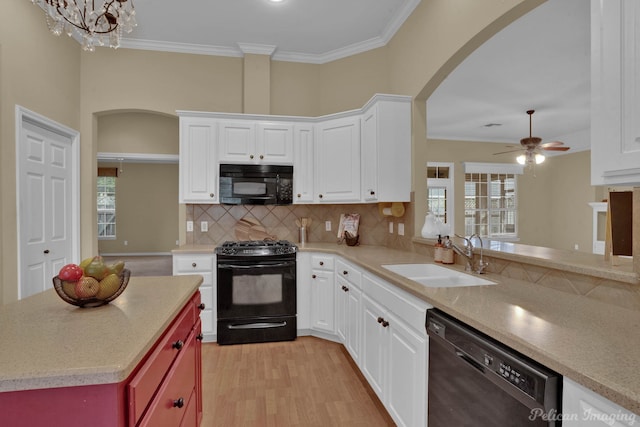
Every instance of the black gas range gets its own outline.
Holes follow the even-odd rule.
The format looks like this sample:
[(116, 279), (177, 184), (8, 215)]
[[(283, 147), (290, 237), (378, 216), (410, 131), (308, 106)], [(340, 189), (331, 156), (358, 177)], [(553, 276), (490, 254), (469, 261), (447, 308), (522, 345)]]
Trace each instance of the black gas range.
[(220, 345), (229, 344), (293, 340), (297, 337), (296, 308), (296, 257), (297, 247), (289, 241), (282, 240), (228, 241), (216, 248), (217, 262), (217, 340)]
[(265, 256), (286, 255), (295, 254), (297, 251), (297, 246), (286, 240), (249, 240), (247, 241), (227, 241), (216, 248), (216, 254), (219, 256)]

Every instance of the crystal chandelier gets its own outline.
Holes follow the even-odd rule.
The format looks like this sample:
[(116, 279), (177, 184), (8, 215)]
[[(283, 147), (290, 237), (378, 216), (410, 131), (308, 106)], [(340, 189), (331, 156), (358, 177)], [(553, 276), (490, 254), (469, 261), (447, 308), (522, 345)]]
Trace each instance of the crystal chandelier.
[(91, 52), (95, 51), (95, 46), (107, 46), (117, 49), (120, 45), (120, 40), (123, 31), (129, 34), (137, 24), (134, 9), (133, 0), (31, 0), (33, 4), (37, 5), (44, 9), (49, 29), (55, 35), (60, 35), (64, 32), (70, 37), (76, 34), (81, 37), (83, 49)]

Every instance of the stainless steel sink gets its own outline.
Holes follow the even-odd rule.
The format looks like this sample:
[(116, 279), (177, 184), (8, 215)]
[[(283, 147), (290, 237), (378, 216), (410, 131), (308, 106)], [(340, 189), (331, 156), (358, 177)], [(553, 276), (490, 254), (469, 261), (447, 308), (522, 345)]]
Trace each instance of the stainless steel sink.
[(496, 283), (478, 276), (465, 273), (434, 264), (428, 264), (401, 264), (383, 265), (381, 266), (397, 274), (414, 281), (424, 286), (433, 288), (446, 287), (461, 287), (491, 285), (495, 285)]

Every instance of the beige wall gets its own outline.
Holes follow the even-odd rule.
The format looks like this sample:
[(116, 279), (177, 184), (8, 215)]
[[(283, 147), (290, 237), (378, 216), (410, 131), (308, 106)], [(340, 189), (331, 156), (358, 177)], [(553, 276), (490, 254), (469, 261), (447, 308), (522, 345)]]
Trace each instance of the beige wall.
[[(0, 303), (6, 303), (17, 299), (18, 290), (16, 198), (16, 171), (15, 106), (19, 105), (50, 118), (73, 129), (79, 129), (80, 91), (78, 83), (80, 76), (80, 56), (78, 44), (65, 36), (58, 38), (52, 36), (48, 31), (43, 11), (26, 0), (3, 2), (0, 18), (0, 149), (2, 154), (0, 158), (0, 221)], [(82, 139), (81, 145), (89, 141)]]
[(593, 210), (587, 203), (601, 201), (602, 187), (594, 187), (590, 185), (591, 174), (590, 163), (590, 150), (576, 153), (554, 157), (549, 159), (550, 166), (554, 166), (550, 174), (549, 190), (552, 194), (553, 203), (549, 206), (551, 213), (551, 240), (548, 246), (555, 248), (573, 250), (576, 244), (582, 252), (592, 252), (593, 232), (592, 226)]
[(179, 151), (179, 119), (175, 116), (143, 112), (128, 112), (99, 115), (97, 125), (98, 129), (97, 146), (97, 152), (119, 153), (168, 154), (178, 155)]
[[(81, 131), (81, 249), (83, 257), (95, 254), (98, 248), (95, 226), (95, 177), (99, 114), (118, 110), (138, 110), (174, 114), (176, 109), (241, 112), (243, 107), (243, 59), (122, 49), (99, 49), (94, 53), (84, 53), (74, 41), (48, 35), (42, 12), (28, 2), (16, 1), (7, 5), (0, 19), (0, 78), (2, 126), (2, 187), (4, 200), (15, 200), (15, 184), (13, 108), (18, 103)], [(476, 47), (507, 23), (539, 4), (542, 0), (492, 0), (483, 2), (471, 1), (423, 0), (414, 13), (386, 47), (323, 65), (271, 63), (271, 114), (323, 114), (359, 107), (377, 91), (410, 95), (415, 98), (414, 155), (413, 166), (424, 164), (424, 100), (454, 66)], [(16, 299), (16, 276), (15, 204), (11, 202), (2, 204), (2, 278), (4, 302)], [(56, 77), (55, 86), (48, 83), (51, 75)], [(416, 208), (418, 218), (425, 215)]]
[[(116, 240), (99, 240), (98, 245), (100, 254), (149, 253), (167, 253), (176, 248), (176, 242), (178, 238), (178, 164), (122, 163), (122, 170), (116, 180)], [(100, 166), (121, 167), (118, 163), (112, 164), (102, 162)]]

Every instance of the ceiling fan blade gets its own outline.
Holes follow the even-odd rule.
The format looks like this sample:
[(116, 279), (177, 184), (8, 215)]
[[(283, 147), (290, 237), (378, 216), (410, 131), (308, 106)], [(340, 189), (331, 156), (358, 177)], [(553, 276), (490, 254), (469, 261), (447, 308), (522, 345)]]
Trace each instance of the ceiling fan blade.
[(511, 153), (515, 152), (524, 151), (521, 149), (513, 149), (515, 150), (511, 150), (502, 152), (493, 153), (493, 155), (497, 155)]
[(553, 147), (557, 146), (564, 145), (564, 143), (560, 141), (551, 141), (553, 142), (549, 142), (539, 145), (542, 147)]
[(549, 146), (547, 147), (541, 147), (543, 150), (548, 151), (567, 151), (571, 148), (569, 147), (563, 147), (553, 146)]

